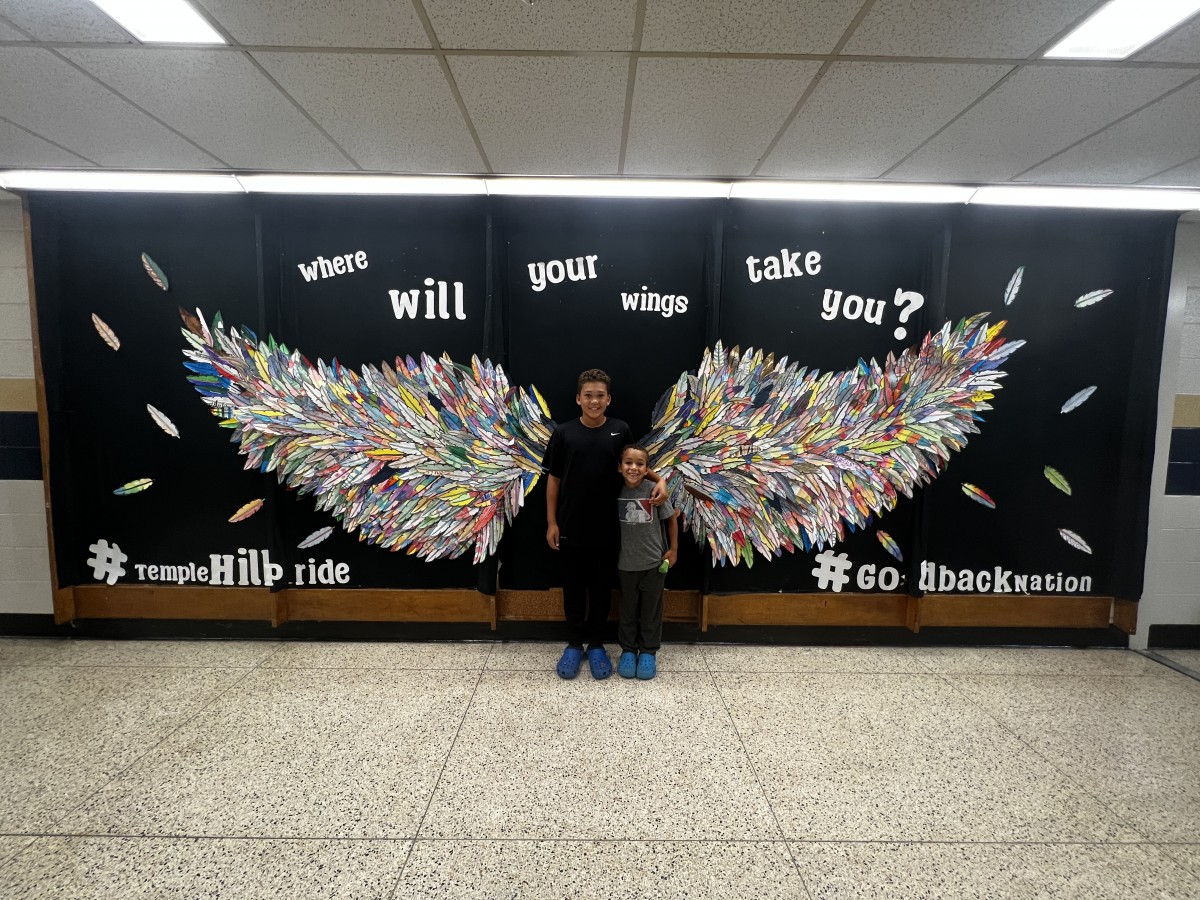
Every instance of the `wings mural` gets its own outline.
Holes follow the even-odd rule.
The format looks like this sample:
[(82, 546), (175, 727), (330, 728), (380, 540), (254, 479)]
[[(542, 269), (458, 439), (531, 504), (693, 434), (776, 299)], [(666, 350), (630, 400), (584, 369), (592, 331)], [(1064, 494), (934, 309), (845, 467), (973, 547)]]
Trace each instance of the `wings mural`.
[[(752, 563), (755, 549), (767, 558), (840, 541), (846, 526), (856, 529), (938, 474), (951, 453), (964, 447), (1004, 374), (999, 367), (1024, 341), (1007, 342), (999, 336), (1003, 322), (990, 326), (979, 316), (943, 328), (884, 364), (862, 362), (847, 372), (822, 374), (757, 351), (707, 349), (696, 373), (685, 373), (660, 399), (646, 443), (654, 466), (669, 484), (698, 541), (708, 541), (715, 563)], [(554, 423), (537, 389), (511, 387), (501, 367), (473, 358), (470, 367), (425, 355), (359, 371), (319, 360), (315, 366), (294, 350), (214, 320), (211, 330), (199, 312), (184, 314), (188, 377), (247, 457), (246, 467), (271, 472), (301, 493), (309, 493), (362, 540), (429, 559), (457, 557), (473, 546), (476, 563), (488, 556), (542, 474), (541, 461)]]

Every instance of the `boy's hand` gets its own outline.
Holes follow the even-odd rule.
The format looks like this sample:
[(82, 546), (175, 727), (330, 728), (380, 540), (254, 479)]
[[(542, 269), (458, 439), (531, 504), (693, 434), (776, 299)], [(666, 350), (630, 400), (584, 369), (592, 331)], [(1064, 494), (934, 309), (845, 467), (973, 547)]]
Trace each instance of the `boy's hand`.
[(654, 483), (652, 493), (649, 498), (652, 506), (657, 507), (663, 504), (667, 500), (668, 496), (665, 480), (660, 480)]
[(677, 561), (677, 551), (674, 549), (669, 549), (664, 556), (664, 560), (668, 563), (668, 568), (673, 568)]
[(559, 526), (556, 524), (552, 524), (548, 526), (546, 534), (546, 539), (550, 547), (555, 550), (559, 550)]

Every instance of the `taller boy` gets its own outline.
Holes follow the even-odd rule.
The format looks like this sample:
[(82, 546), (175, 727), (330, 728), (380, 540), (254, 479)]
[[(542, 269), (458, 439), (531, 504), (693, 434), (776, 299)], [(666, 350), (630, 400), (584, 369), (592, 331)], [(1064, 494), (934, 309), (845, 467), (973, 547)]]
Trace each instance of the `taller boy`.
[[(555, 671), (563, 678), (575, 678), (582, 662), (585, 642), (590, 671), (597, 680), (608, 677), (613, 669), (603, 644), (611, 602), (619, 543), (619, 525), (612, 512), (622, 481), (617, 469), (622, 448), (634, 440), (626, 422), (605, 415), (611, 400), (609, 375), (598, 369), (590, 369), (579, 375), (576, 401), (581, 410), (581, 417), (558, 424), (550, 439), (543, 464), (547, 470), (547, 543), (560, 554), (563, 582), (564, 611), (569, 640)], [(666, 487), (655, 473), (648, 473), (646, 477), (655, 483), (651, 501), (656, 506), (666, 499)]]

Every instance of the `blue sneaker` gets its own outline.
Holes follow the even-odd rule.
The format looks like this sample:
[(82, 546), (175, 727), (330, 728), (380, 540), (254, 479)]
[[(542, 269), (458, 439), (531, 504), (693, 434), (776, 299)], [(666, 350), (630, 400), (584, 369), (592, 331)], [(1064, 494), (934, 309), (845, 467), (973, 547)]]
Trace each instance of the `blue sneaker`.
[(619, 675), (624, 678), (631, 679), (635, 677), (635, 673), (637, 662), (637, 655), (631, 651), (623, 651), (620, 657), (617, 669)]
[(564, 651), (556, 667), (557, 674), (564, 679), (573, 679), (577, 676), (580, 669), (583, 657), (583, 650), (580, 648), (568, 646)]
[(612, 674), (612, 665), (607, 653), (603, 647), (593, 647), (588, 650), (587, 654), (589, 665), (593, 678), (597, 680), (602, 680), (608, 677)]
[(654, 678), (656, 674), (656, 658), (654, 654), (644, 653), (638, 656), (636, 670), (636, 677), (640, 680), (648, 680)]

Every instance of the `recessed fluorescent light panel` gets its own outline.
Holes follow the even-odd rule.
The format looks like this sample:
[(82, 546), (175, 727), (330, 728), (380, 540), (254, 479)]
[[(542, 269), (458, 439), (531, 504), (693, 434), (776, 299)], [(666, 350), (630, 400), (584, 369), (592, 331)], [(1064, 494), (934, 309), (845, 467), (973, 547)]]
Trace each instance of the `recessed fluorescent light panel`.
[(879, 183), (791, 182), (762, 180), (734, 182), (730, 194), (732, 198), (853, 202), (940, 203), (966, 203), (976, 188), (951, 185)]
[(970, 202), (976, 204), (1040, 207), (1056, 207), (1182, 211), (1200, 209), (1200, 191), (1126, 188), (1060, 188), (1037, 186), (984, 186), (976, 191)]
[(511, 177), (486, 180), (488, 193), (498, 195), (543, 196), (625, 197), (674, 198), (723, 198), (728, 196), (729, 182), (673, 180), (627, 179), (541, 178)]
[(0, 187), (17, 190), (58, 190), (132, 192), (240, 193), (244, 190), (232, 175), (213, 173), (141, 172), (45, 170), (0, 170)]
[(464, 177), (378, 176), (368, 175), (276, 175), (265, 174), (236, 176), (247, 192), (310, 194), (408, 194), (445, 195), (485, 194), (484, 179)]
[(1044, 55), (1051, 58), (1124, 59), (1173, 28), (1200, 10), (1200, 0), (1111, 0)]
[(223, 44), (227, 43), (191, 5), (183, 0), (93, 0), (91, 1), (141, 42), (156, 43)]

